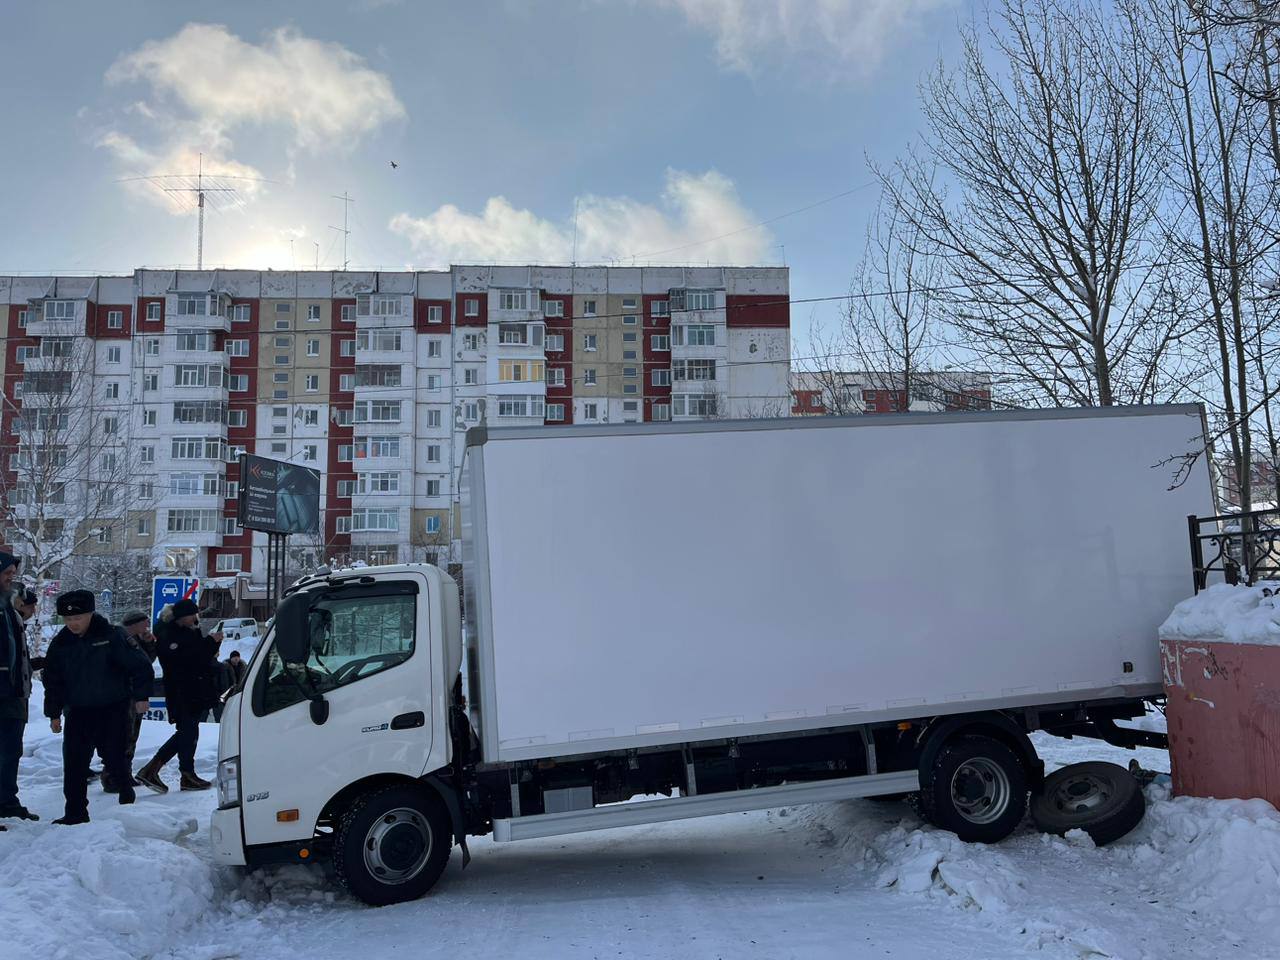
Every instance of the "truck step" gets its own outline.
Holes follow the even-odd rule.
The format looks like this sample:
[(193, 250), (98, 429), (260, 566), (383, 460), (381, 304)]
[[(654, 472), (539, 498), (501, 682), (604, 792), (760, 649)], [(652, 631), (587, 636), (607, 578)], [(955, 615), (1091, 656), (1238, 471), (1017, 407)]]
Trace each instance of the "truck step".
[(726, 792), (612, 804), (587, 809), (493, 820), (493, 839), (498, 842), (532, 839), (657, 822), (795, 805), (916, 791), (919, 787), (918, 771), (912, 770), (830, 780), (798, 783)]

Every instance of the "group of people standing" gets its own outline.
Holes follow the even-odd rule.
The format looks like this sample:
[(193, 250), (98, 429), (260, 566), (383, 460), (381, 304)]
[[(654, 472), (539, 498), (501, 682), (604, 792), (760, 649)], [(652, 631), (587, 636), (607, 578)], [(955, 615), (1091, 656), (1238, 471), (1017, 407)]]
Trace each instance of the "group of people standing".
[[(219, 663), (220, 633), (205, 635), (198, 626), (198, 606), (187, 598), (164, 608), (153, 629), (145, 612), (132, 610), (117, 627), (96, 611), (93, 592), (73, 590), (57, 597), (56, 610), (64, 625), (51, 640), (44, 658), (30, 657), (25, 638), (26, 626), (36, 609), (36, 595), (16, 580), (21, 560), (0, 551), (0, 818), (40, 819), (19, 801), (17, 777), (34, 671), (40, 670), (44, 688), (43, 712), (55, 734), (62, 734), (64, 813), (54, 824), (88, 823), (88, 788), (95, 749), (103, 762), (101, 781), (105, 792), (116, 794), (121, 805), (135, 802), (137, 785), (165, 794), (168, 790), (160, 771), (174, 756), (178, 758), (181, 790), (207, 790), (213, 785), (196, 774), (195, 757), (201, 720), (220, 708), (222, 694), (242, 680), (245, 668), (237, 654)], [(143, 718), (149, 707), (157, 659), (161, 665), (168, 718), (176, 729), (148, 763), (133, 774), (132, 763)]]

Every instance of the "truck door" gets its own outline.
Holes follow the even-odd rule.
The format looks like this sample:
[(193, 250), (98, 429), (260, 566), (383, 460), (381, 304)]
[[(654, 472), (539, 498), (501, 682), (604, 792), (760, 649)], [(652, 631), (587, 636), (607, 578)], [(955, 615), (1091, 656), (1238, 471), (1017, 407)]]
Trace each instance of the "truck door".
[[(241, 723), (241, 793), (246, 845), (256, 845), (309, 838), (324, 804), (344, 786), (375, 774), (423, 775), (432, 748), (432, 642), (428, 587), (425, 577), (410, 575), (398, 579), (373, 580), (309, 591), (310, 652), (306, 665), (286, 668), (272, 641), (246, 684)], [(328, 717), (322, 725), (312, 721), (310, 696), (319, 693), (328, 702)]]

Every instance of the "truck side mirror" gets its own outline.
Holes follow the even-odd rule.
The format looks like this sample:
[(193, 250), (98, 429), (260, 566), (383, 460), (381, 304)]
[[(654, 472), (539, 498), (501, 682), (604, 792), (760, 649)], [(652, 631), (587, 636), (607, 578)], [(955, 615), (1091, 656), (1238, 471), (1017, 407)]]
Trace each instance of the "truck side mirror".
[(310, 601), (306, 594), (296, 593), (285, 598), (280, 602), (274, 618), (275, 646), (280, 658), (287, 664), (303, 664), (308, 658), (311, 638), (309, 628)]

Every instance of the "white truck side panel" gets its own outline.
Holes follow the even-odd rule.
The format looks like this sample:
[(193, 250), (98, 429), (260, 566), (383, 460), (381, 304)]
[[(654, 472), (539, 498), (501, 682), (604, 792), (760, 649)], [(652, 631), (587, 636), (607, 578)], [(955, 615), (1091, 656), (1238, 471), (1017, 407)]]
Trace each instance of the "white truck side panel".
[(481, 622), (475, 635), (484, 759), (503, 761), (820, 727), (933, 713), (1159, 692), (1157, 626), (1191, 587), (1185, 516), (1214, 511), (1207, 471), (1198, 467), (1181, 487), (1168, 490), (1174, 467), (1156, 465), (1201, 443), (1199, 408), (1167, 407), (1128, 411), (856, 419), (761, 429), (729, 423), (696, 432), (575, 428), (555, 432), (493, 431), (477, 452), (483, 490), (469, 491), (467, 536), (487, 536), (479, 555)]

